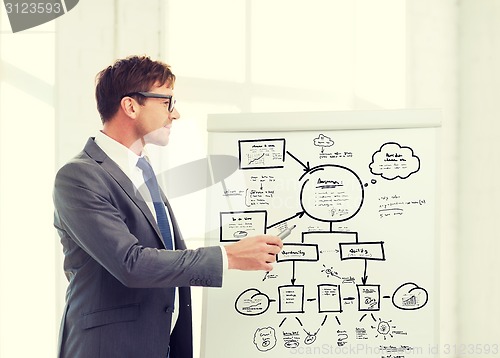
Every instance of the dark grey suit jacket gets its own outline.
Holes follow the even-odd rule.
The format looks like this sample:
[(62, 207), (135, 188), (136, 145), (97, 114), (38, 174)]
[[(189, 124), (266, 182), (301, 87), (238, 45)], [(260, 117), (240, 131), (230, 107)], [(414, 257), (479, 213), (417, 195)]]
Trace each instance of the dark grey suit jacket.
[[(64, 269), (69, 282), (66, 298), (66, 305), (61, 325), (59, 358), (165, 358), (170, 349), (170, 358), (192, 358), (192, 342), (190, 286), (222, 286), (222, 260), (220, 247), (210, 247), (193, 250), (187, 250), (174, 217), (167, 202), (167, 207), (171, 214), (176, 251), (165, 250), (163, 245), (158, 227), (146, 203), (142, 200), (129, 179), (109, 157), (90, 138), (82, 152), (58, 171), (55, 181), (54, 194), (55, 213), (54, 224), (60, 236), (65, 257)], [(171, 322), (172, 308), (169, 304), (173, 290), (169, 287), (179, 287), (179, 317), (171, 335)]]

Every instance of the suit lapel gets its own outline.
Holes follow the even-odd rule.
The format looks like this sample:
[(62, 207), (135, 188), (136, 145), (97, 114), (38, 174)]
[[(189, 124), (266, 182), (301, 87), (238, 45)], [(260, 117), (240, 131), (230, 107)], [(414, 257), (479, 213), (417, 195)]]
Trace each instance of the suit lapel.
[(122, 189), (144, 214), (148, 221), (155, 231), (161, 244), (164, 246), (158, 226), (149, 208), (141, 195), (127, 176), (118, 166), (115, 162), (111, 160), (99, 146), (94, 142), (93, 138), (89, 138), (85, 147), (84, 151), (104, 169), (108, 172)]

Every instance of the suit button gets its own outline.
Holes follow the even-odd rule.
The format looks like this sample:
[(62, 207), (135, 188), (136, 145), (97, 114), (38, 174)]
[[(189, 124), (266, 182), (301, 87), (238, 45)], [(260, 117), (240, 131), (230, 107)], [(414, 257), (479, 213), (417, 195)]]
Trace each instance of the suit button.
[(212, 282), (209, 278), (206, 282), (207, 285), (210, 286), (212, 285)]
[(172, 307), (171, 306), (167, 306), (164, 308), (164, 312), (167, 313), (172, 313), (173, 311)]

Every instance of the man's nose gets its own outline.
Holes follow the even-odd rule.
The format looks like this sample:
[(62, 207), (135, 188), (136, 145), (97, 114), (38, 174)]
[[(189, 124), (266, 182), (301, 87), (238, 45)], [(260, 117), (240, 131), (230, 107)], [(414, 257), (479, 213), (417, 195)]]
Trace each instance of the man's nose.
[(178, 108), (174, 108), (172, 112), (170, 112), (170, 119), (172, 120), (176, 120), (180, 118), (180, 114), (177, 109)]

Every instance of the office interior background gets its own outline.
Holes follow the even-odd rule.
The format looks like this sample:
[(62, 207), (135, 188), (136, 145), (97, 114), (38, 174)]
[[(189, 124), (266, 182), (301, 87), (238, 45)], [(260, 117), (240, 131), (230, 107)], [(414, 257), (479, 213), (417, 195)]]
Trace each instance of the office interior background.
[[(500, 305), (499, 270), (500, 159), (500, 1), (494, 0), (148, 0), (81, 0), (73, 10), (52, 22), (13, 35), (2, 7), (0, 22), (0, 358), (54, 356), (67, 283), (62, 271), (62, 250), (52, 224), (52, 188), (55, 171), (80, 150), (101, 125), (93, 97), (95, 74), (118, 58), (134, 54), (146, 54), (169, 63), (177, 77), (175, 90), (182, 119), (174, 124), (169, 146), (152, 151), (163, 170), (206, 157), (206, 114), (212, 113), (316, 111), (416, 108), (438, 108), (442, 110), (440, 166), (440, 253), (439, 274), (441, 285), (439, 319), (441, 344), (499, 344)], [(203, 246), (204, 194), (202, 190), (171, 201), (189, 247)], [(202, 289), (194, 288), (195, 352), (199, 352)]]

